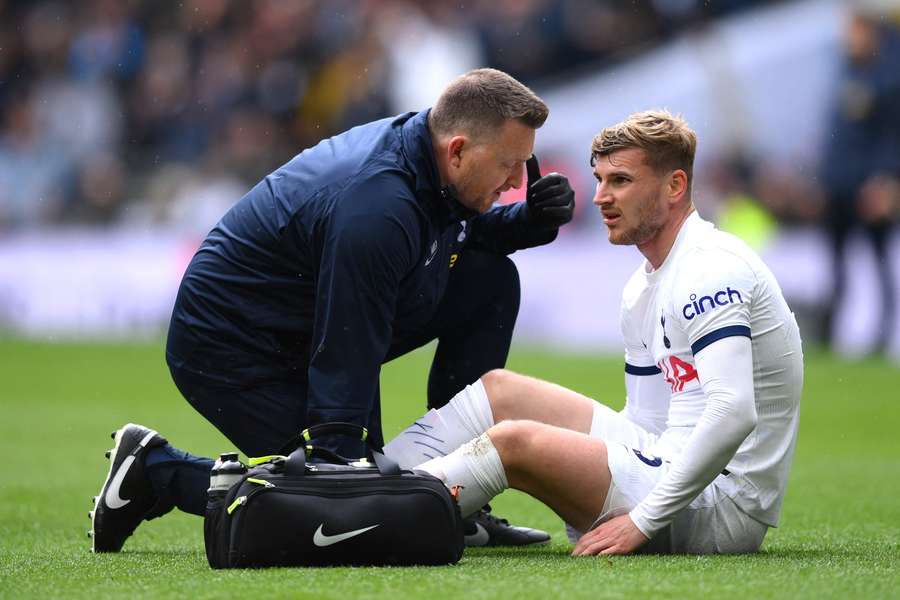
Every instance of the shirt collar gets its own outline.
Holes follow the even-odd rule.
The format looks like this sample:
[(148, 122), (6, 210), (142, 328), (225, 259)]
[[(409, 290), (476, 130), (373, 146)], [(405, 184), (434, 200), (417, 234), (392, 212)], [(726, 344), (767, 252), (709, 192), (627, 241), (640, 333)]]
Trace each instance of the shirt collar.
[(430, 196), (437, 212), (439, 221), (448, 224), (475, 217), (478, 213), (463, 206), (458, 200), (455, 188), (441, 184), (428, 124), (428, 116), (431, 109), (427, 109), (411, 116), (402, 126), (401, 132), (402, 142), (406, 159), (410, 163), (415, 181), (415, 190), (417, 194)]
[(686, 244), (685, 239), (690, 235), (690, 231), (704, 227), (711, 227), (712, 224), (702, 219), (694, 208), (691, 213), (685, 220), (680, 227), (673, 244), (662, 264), (658, 269), (652, 270), (649, 261), (644, 260), (644, 271), (649, 281), (656, 281), (671, 263), (675, 262), (673, 258), (681, 249)]

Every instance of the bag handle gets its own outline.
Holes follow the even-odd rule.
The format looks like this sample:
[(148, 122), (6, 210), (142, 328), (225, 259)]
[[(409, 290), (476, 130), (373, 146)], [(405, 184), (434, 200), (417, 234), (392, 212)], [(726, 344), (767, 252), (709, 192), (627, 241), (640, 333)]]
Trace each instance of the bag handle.
[(281, 449), (279, 453), (286, 456), (296, 449), (307, 446), (313, 439), (325, 435), (332, 435), (337, 434), (355, 438), (364, 441), (368, 446), (374, 450), (381, 450), (374, 447), (368, 437), (368, 430), (364, 427), (355, 424), (344, 422), (332, 422), (312, 426), (305, 429), (290, 439)]
[[(349, 464), (351, 461), (332, 452), (321, 448), (310, 447), (306, 448), (299, 448), (291, 453), (285, 461), (285, 473), (289, 475), (301, 476), (306, 474), (307, 455), (308, 451), (312, 455), (320, 455), (324, 454), (323, 458), (336, 458), (342, 464)], [(373, 457), (375, 465), (381, 475), (397, 475), (401, 474), (401, 470), (398, 463), (397, 463), (382, 453), (373, 451)]]
[(314, 439), (322, 436), (331, 435), (342, 435), (359, 439), (371, 446), (368, 436), (368, 431), (365, 427), (351, 423), (345, 422), (329, 422), (315, 425), (303, 430), (300, 434), (301, 438), (308, 443)]
[(284, 454), (290, 451), (285, 463), (285, 472), (290, 475), (305, 475), (307, 459), (314, 456), (342, 464), (349, 464), (353, 460), (339, 455), (328, 449), (310, 444), (313, 439), (326, 435), (343, 435), (360, 439), (365, 442), (371, 451), (376, 466), (381, 475), (395, 475), (400, 474), (401, 470), (398, 463), (387, 457), (368, 440), (368, 432), (366, 428), (355, 424), (343, 422), (332, 422), (316, 425), (305, 429), (286, 444), (280, 453)]

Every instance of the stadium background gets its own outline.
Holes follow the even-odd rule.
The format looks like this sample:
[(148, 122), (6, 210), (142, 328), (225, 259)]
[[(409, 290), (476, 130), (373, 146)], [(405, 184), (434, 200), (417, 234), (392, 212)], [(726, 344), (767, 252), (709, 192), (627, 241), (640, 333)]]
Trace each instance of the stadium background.
[[(684, 114), (700, 136), (695, 197), (700, 212), (753, 243), (773, 267), (801, 321), (806, 343), (830, 342), (841, 352), (859, 355), (882, 349), (899, 357), (898, 323), (883, 323), (878, 264), (863, 237), (852, 237), (844, 255), (853, 266), (831, 338), (825, 326), (833, 283), (827, 239), (820, 229), (825, 201), (820, 177), (834, 109), (841, 99), (840, 70), (851, 13), (863, 14), (896, 35), (897, 3), (877, 0), (853, 4), (814, 0), (796, 2), (659, 0), (641, 3), (570, 0), (473, 1), (243, 1), (127, 2), (100, 0), (80, 3), (4, 1), (0, 10), (0, 330), (39, 339), (154, 338), (164, 330), (179, 278), (197, 244), (222, 213), (260, 178), (317, 140), (367, 120), (431, 105), (445, 83), (464, 70), (486, 65), (504, 69), (532, 86), (551, 106), (551, 117), (536, 138), (543, 169), (567, 172), (578, 192), (578, 215), (553, 246), (515, 254), (525, 287), (516, 341), (566, 348), (618, 350), (617, 315), (620, 286), (639, 260), (633, 249), (610, 247), (591, 202), (592, 178), (586, 162), (590, 140), (599, 128), (639, 109), (662, 106)], [(900, 48), (884, 43), (881, 60), (900, 72)], [(900, 281), (900, 250), (894, 238), (891, 249), (892, 288)]]
[[(632, 597), (895, 598), (900, 587), (900, 406), (897, 401), (900, 334), (883, 321), (878, 281), (885, 276), (864, 238), (856, 234), (843, 257), (853, 267), (831, 352), (822, 321), (831, 300), (832, 276), (823, 210), (823, 155), (834, 138), (833, 113), (847, 91), (841, 84), (846, 35), (855, 11), (895, 36), (899, 2), (703, 0), (473, 0), (469, 1), (325, 0), (46, 1), (0, 0), (0, 422), (0, 452), (6, 467), (0, 488), (0, 598), (223, 597), (248, 588), (265, 597), (356, 598), (571, 598)], [(525, 292), (509, 367), (571, 387), (619, 409), (625, 397), (617, 320), (620, 286), (640, 260), (634, 248), (610, 247), (592, 205), (587, 150), (595, 131), (635, 110), (661, 105), (684, 114), (701, 134), (695, 197), (701, 212), (753, 243), (776, 272), (801, 322), (805, 341), (806, 376), (800, 438), (780, 528), (769, 532), (762, 553), (748, 557), (624, 557), (611, 560), (571, 560), (561, 523), (547, 508), (517, 492), (505, 492), (492, 504), (499, 515), (552, 532), (551, 546), (526, 549), (469, 549), (458, 567), (430, 569), (305, 569), (221, 573), (207, 569), (198, 519), (179, 513), (143, 525), (121, 555), (88, 554), (86, 511), (107, 467), (108, 432), (129, 420), (149, 425), (192, 452), (210, 456), (231, 446), (178, 395), (163, 361), (163, 335), (181, 272), (207, 230), (248, 187), (304, 147), (358, 122), (430, 105), (449, 78), (483, 64), (506, 69), (546, 98), (553, 113), (536, 140), (543, 167), (567, 172), (578, 191), (579, 214), (552, 245), (515, 254)], [(385, 431), (390, 437), (422, 412), (430, 348), (386, 364), (382, 379)], [(876, 56), (884, 82), (897, 82), (899, 55), (886, 44)], [(897, 96), (879, 99), (886, 116), (872, 136), (888, 132), (900, 109)], [(890, 245), (896, 283), (900, 254), (896, 234)], [(867, 148), (845, 148), (848, 161)], [(888, 352), (875, 357), (884, 332)], [(824, 166), (843, 172), (844, 160)]]

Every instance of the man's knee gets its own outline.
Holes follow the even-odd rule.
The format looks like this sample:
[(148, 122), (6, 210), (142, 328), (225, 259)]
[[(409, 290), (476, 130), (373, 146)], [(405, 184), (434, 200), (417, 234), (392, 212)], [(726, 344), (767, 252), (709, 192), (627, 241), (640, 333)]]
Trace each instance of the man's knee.
[(514, 304), (517, 312), (521, 294), (521, 286), (518, 270), (514, 262), (508, 256), (498, 256), (493, 266), (491, 275), (499, 292), (507, 303)]
[[(466, 269), (460, 272), (459, 276), (477, 282), (478, 286), (487, 297), (493, 298), (495, 302), (502, 297), (504, 305), (513, 305), (517, 312), (521, 293), (520, 279), (517, 267), (513, 261), (507, 256), (477, 251), (464, 253), (460, 260), (466, 262)], [(455, 276), (451, 272), (451, 277)]]
[(490, 404), (495, 423), (515, 418), (516, 397), (522, 395), (516, 391), (521, 389), (527, 379), (523, 376), (507, 369), (493, 369), (480, 378)]
[(520, 287), (520, 278), (516, 264), (507, 256), (503, 256), (497, 255), (495, 263), (496, 274), (501, 281), (509, 288), (518, 290)]
[(250, 388), (242, 388), (226, 385), (191, 374), (183, 368), (171, 367), (172, 378), (180, 392), (190, 405), (247, 456), (261, 456), (279, 452), (285, 443), (305, 427), (305, 396), (298, 394), (295, 383), (288, 381)]
[(538, 446), (536, 442), (539, 438), (541, 428), (549, 426), (534, 421), (522, 420), (505, 420), (491, 427), (487, 433), (500, 456), (505, 469), (508, 473), (519, 469), (523, 465), (529, 464), (534, 453)]

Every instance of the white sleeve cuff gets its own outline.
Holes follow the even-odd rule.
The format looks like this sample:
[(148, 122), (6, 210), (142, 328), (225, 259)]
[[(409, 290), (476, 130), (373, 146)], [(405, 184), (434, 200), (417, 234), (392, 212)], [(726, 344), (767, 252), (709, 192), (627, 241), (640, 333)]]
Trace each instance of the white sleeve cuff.
[(651, 519), (646, 513), (640, 504), (628, 514), (632, 521), (645, 537), (651, 539), (662, 529), (670, 522), (668, 521), (659, 521)]

